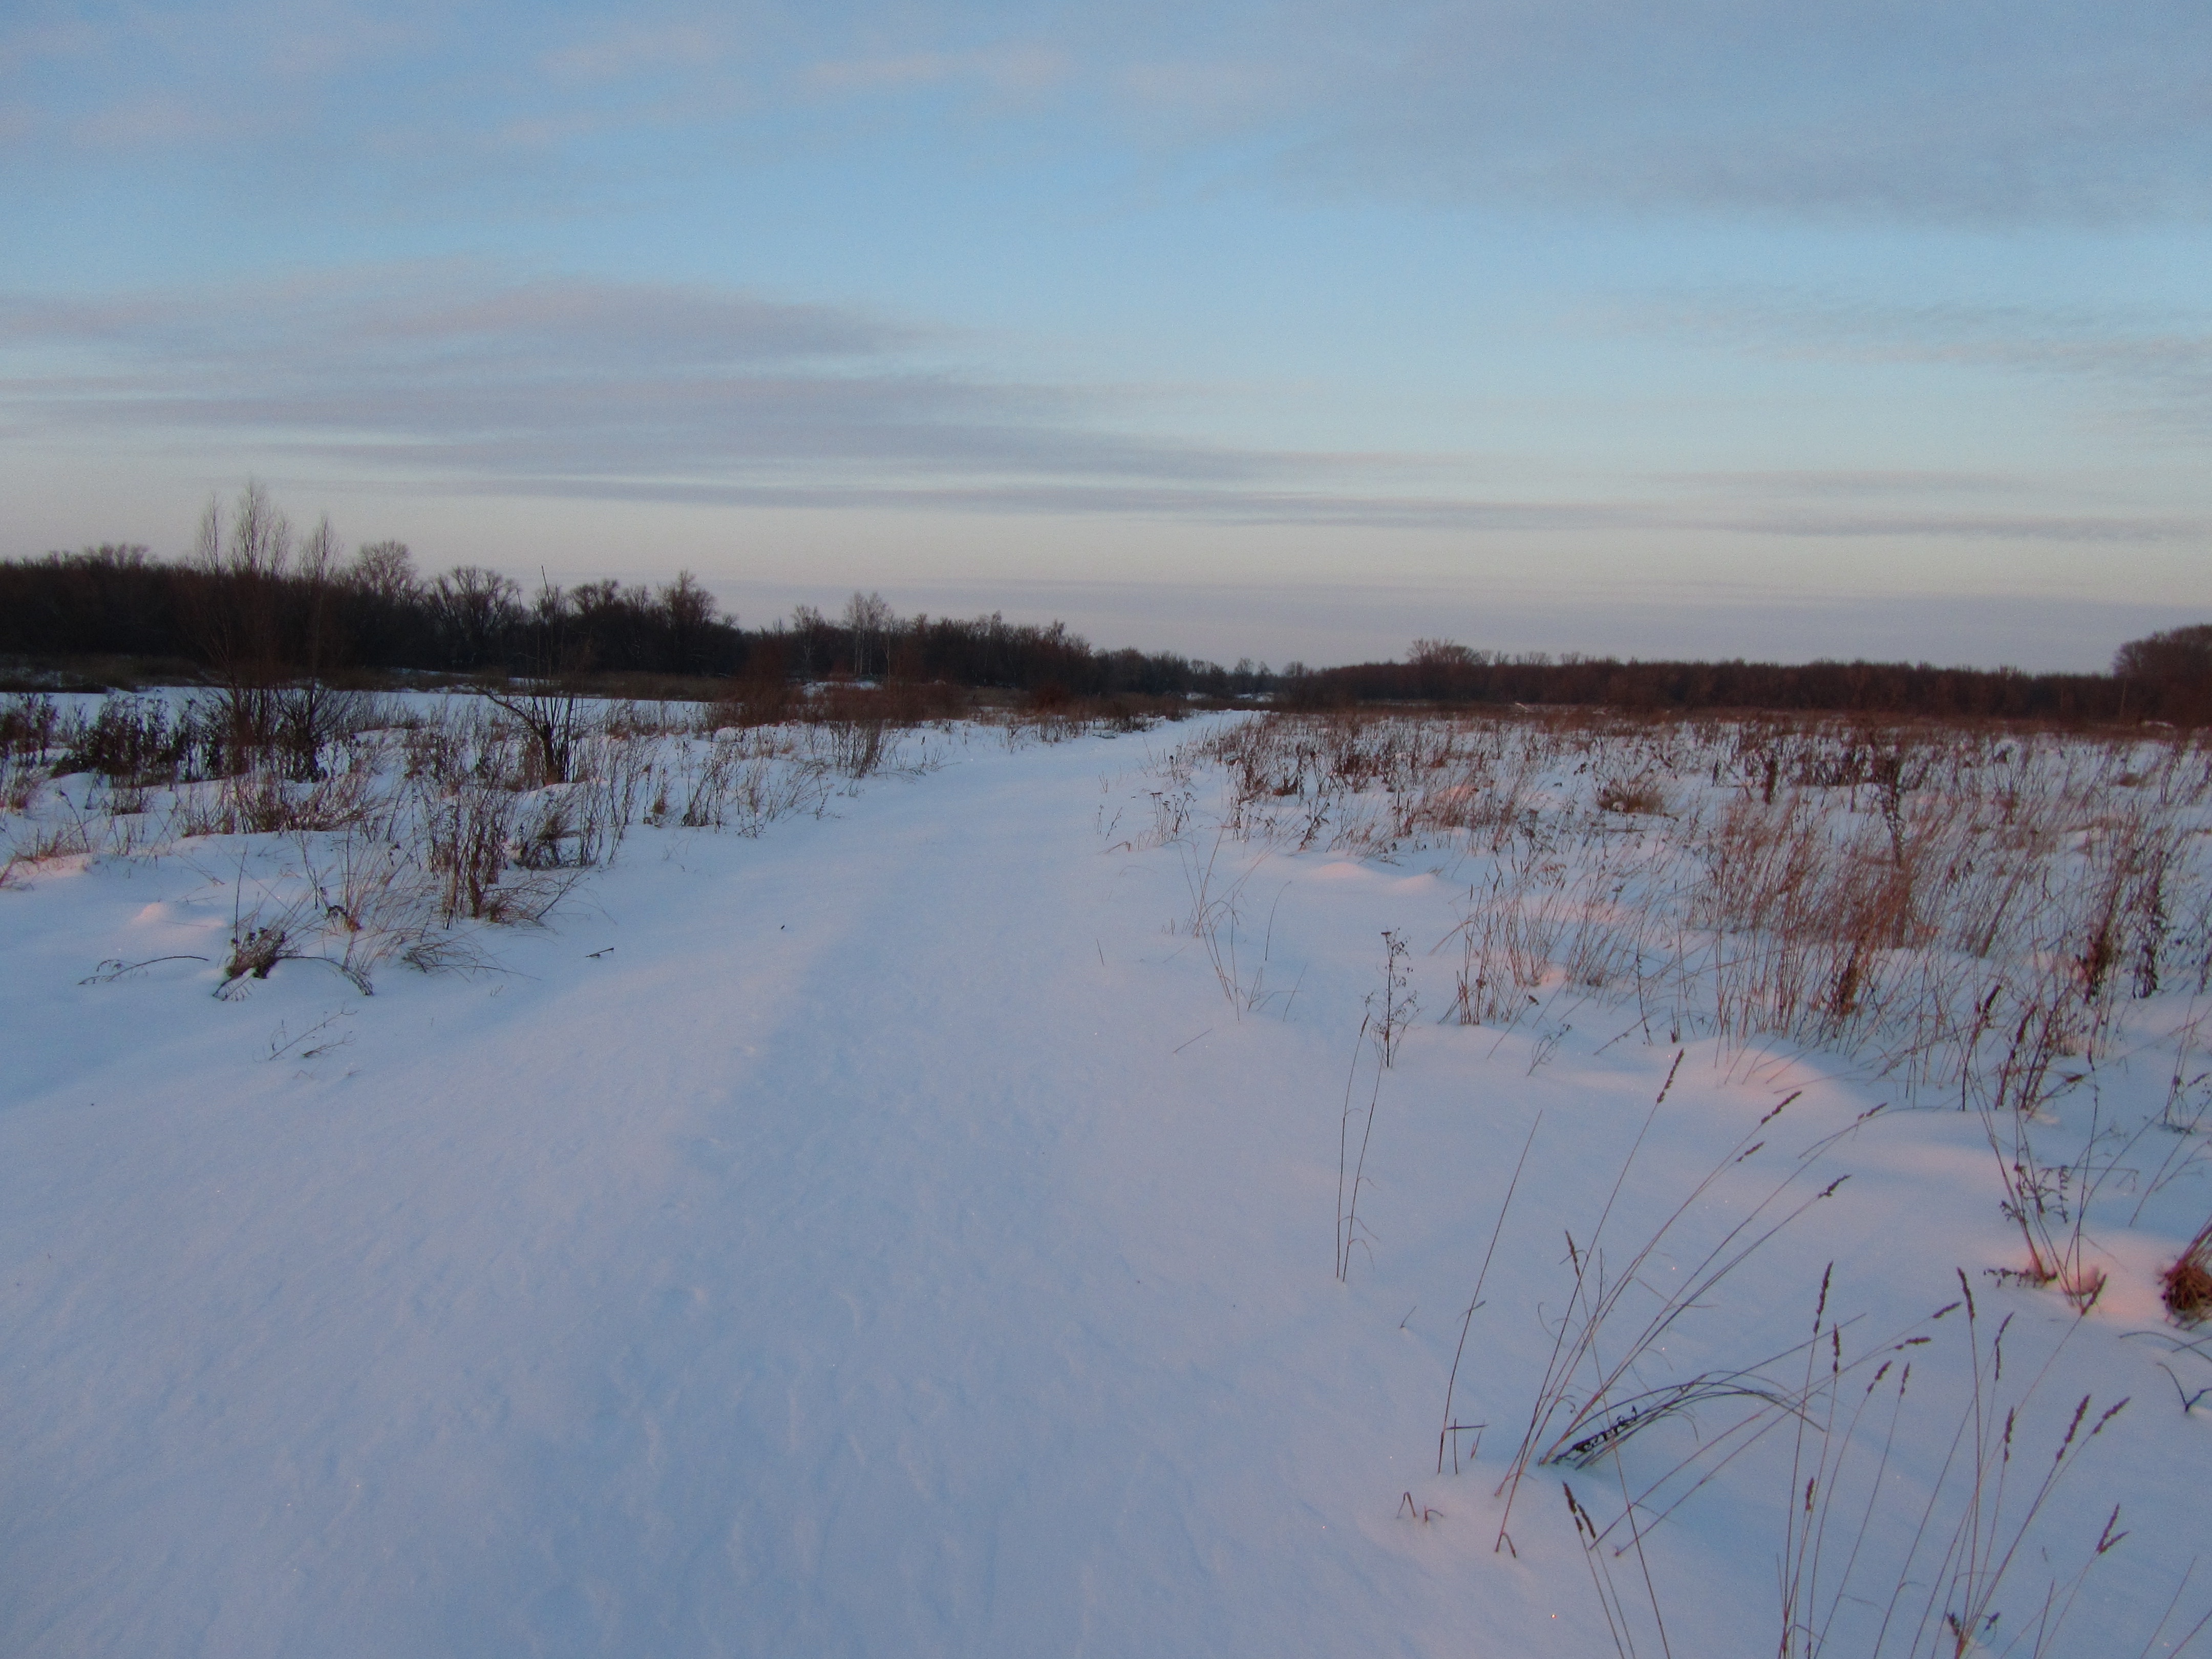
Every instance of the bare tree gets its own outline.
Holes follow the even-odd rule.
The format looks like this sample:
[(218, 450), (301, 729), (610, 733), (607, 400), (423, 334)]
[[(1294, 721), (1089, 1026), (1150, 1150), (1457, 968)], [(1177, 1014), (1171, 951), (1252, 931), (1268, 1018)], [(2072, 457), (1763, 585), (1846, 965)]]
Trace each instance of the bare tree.
[(590, 639), (578, 636), (569, 625), (581, 608), (613, 603), (617, 586), (611, 582), (580, 586), (574, 604), (565, 592), (544, 576), (528, 616), (532, 678), (523, 690), (483, 690), (485, 698), (521, 724), (531, 738), (544, 783), (556, 784), (568, 781), (575, 746), (582, 728), (582, 717), (575, 677), (590, 666)]
[(518, 585), (508, 577), (483, 567), (460, 565), (434, 580), (429, 595), (434, 625), (450, 665), (461, 668), (481, 666), (497, 658), (508, 635), (525, 618)]
[(417, 600), (422, 590), (407, 544), (396, 539), (362, 544), (344, 574), (345, 580), (356, 589), (389, 605), (405, 605)]
[(1480, 665), (1488, 660), (1487, 654), (1475, 651), (1455, 641), (1443, 639), (1418, 638), (1413, 641), (1408, 661), (1418, 667), (1446, 668), (1474, 667)]
[(705, 635), (718, 617), (715, 601), (691, 572), (684, 570), (659, 592), (659, 608), (669, 633), (672, 659), (681, 672), (697, 667)]
[(896, 622), (893, 611), (879, 592), (872, 592), (865, 595), (855, 590), (846, 606), (841, 621), (850, 637), (853, 673), (858, 678), (867, 678), (884, 638)]
[(2124, 644), (2114, 655), (2113, 673), (2121, 678), (2180, 680), (2212, 678), (2212, 624), (2197, 624), (2154, 634)]
[(291, 526), (259, 483), (250, 481), (242, 489), (227, 523), (217, 500), (209, 499), (188, 562), (204, 579), (195, 586), (191, 628), (223, 685), (234, 724), (258, 732), (263, 726), (257, 704), (280, 671), (283, 653), (279, 635), (282, 580), (289, 572), (294, 537)]
[(231, 742), (242, 750), (278, 750), (295, 779), (317, 776), (322, 748), (343, 731), (363, 699), (332, 690), (327, 678), (343, 656), (344, 640), (334, 599), (339, 558), (337, 538), (326, 516), (301, 540), (261, 483), (248, 481), (226, 521), (218, 501), (210, 500), (188, 563), (201, 577), (191, 591), (190, 627), (218, 677)]
[(326, 514), (298, 547), (290, 590), (299, 613), (288, 630), (294, 647), (283, 653), (293, 660), (276, 692), (272, 711), (276, 742), (292, 759), (294, 775), (307, 779), (319, 775), (323, 748), (359, 724), (367, 700), (362, 694), (333, 687), (329, 678), (343, 662), (347, 643), (339, 620), (337, 588), (342, 571), (337, 537)]

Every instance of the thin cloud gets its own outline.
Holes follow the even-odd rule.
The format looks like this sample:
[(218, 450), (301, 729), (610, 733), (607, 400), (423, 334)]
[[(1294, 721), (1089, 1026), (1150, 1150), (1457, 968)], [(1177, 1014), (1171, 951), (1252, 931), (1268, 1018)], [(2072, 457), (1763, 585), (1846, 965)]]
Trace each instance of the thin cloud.
[(70, 137), (83, 148), (106, 150), (126, 150), (249, 137), (270, 130), (264, 112), (232, 105), (210, 105), (178, 97), (145, 96), (120, 100), (88, 112), (70, 126)]
[(19, 296), (0, 299), (0, 343), (19, 359), (0, 402), (22, 431), (214, 434), (283, 442), (444, 476), (753, 476), (812, 467), (1181, 480), (1231, 480), (1301, 462), (1112, 430), (1097, 394), (984, 379), (931, 362), (951, 341), (862, 311), (690, 287), (572, 280), (527, 283), (428, 268), (312, 277), (222, 289), (89, 299)]
[(1598, 204), (1614, 210), (1943, 224), (2201, 222), (2212, 214), (2212, 9), (2194, 0), (1960, 0), (1936, 7), (1889, 0), (1698, 0), (1662, 9), (1629, 0), (1417, 0), (1382, 9), (1306, 0), (1195, 8), (1139, 0), (1109, 9), (859, 0), (851, 6), (653, 4), (614, 27), (526, 8), (449, 10), (334, 0), (308, 9), (256, 0), (204, 0), (163, 13), (100, 23), (77, 6), (43, 5), (0, 29), (0, 60), (18, 64), (16, 104), (61, 141), (107, 147), (246, 142), (223, 128), (180, 134), (171, 121), (131, 129), (121, 112), (150, 100), (252, 110), (294, 145), (407, 149), (410, 134), (490, 170), (501, 144), (569, 151), (575, 164), (626, 165), (611, 147), (635, 131), (683, 131), (706, 143), (777, 108), (929, 88), (988, 118), (1047, 125), (1072, 144), (1215, 153), (1246, 176), (1320, 191), (1462, 202)]
[(628, 284), (580, 278), (505, 282), (471, 269), (428, 265), (299, 276), (215, 288), (100, 297), (0, 296), (0, 342), (89, 343), (130, 349), (148, 365), (185, 368), (243, 360), (267, 376), (318, 375), (337, 368), (362, 379), (428, 372), (456, 376), (490, 358), (533, 358), (550, 369), (682, 365), (696, 368), (884, 356), (921, 343), (921, 332), (854, 309), (773, 301), (739, 292), (674, 284)]
[(1047, 46), (1021, 45), (961, 52), (933, 51), (825, 61), (813, 64), (803, 73), (805, 82), (826, 93), (871, 92), (972, 82), (1005, 92), (1033, 93), (1047, 90), (1068, 78), (1070, 67), (1066, 53)]
[(1147, 483), (951, 483), (928, 487), (890, 487), (856, 478), (805, 483), (714, 482), (578, 476), (511, 477), (468, 488), (481, 493), (686, 505), (1081, 517), (1115, 516), (1253, 526), (1453, 532), (1486, 538), (1674, 532), (1799, 539), (1894, 539), (2047, 544), (2161, 544), (2201, 538), (2212, 527), (2201, 520), (2049, 515), (1817, 514), (1787, 511), (1725, 514), (1655, 501), (1504, 501), (1257, 488), (1230, 484), (1179, 489)]
[(2212, 432), (2212, 318), (2138, 310), (1943, 303), (1898, 305), (1780, 289), (1745, 287), (1714, 290), (1671, 301), (1641, 301), (1621, 307), (1610, 320), (1623, 331), (1697, 339), (1753, 355), (1785, 360), (1929, 366), (2069, 380), (2110, 395), (2142, 420), (2193, 433)]
[[(1843, 1), (1782, 8), (1763, 0), (1711, 0), (1657, 9), (1630, 0), (1554, 0), (1543, 7), (1480, 0), (1403, 11), (1385, 51), (1346, 43), (1345, 77), (1313, 71), (1309, 103), (1321, 125), (1294, 163), (1315, 176), (1376, 188), (1391, 167), (1412, 187), (1448, 196), (1603, 202), (1641, 212), (1686, 209), (1800, 216), (1971, 222), (2203, 218), (2212, 206), (2212, 13), (2184, 0), (1972, 0), (1937, 7)], [(1324, 33), (1335, 15), (1318, 3), (1307, 13)]]
[(1761, 498), (1874, 499), (2017, 495), (2023, 483), (2020, 477), (1997, 473), (1888, 470), (1784, 470), (1681, 472), (1662, 475), (1662, 483)]
[(1088, 516), (1445, 532), (1482, 537), (1686, 535), (2079, 544), (2159, 543), (2203, 532), (2178, 518), (1948, 505), (1928, 477), (1781, 473), (1646, 477), (1633, 495), (1598, 489), (1582, 498), (1504, 497), (1471, 484), (1486, 469), (1472, 457), (1275, 452), (1176, 437), (1135, 394), (1007, 380), (958, 366), (971, 341), (863, 311), (708, 288), (580, 279), (518, 280), (479, 266), (429, 264), (304, 275), (229, 288), (103, 296), (0, 295), (0, 420), (19, 438), (119, 450), (183, 447), (342, 466), (361, 476), (446, 491), (741, 506)]
[(721, 62), (727, 54), (727, 44), (715, 31), (697, 23), (679, 23), (667, 26), (628, 29), (594, 39), (585, 39), (544, 53), (539, 60), (549, 76), (556, 82), (596, 82), (620, 79), (641, 73), (693, 70)]
[(1699, 526), (1738, 533), (1812, 538), (1871, 538), (1923, 541), (1933, 539), (2014, 543), (2148, 544), (2198, 538), (2210, 527), (2202, 520), (2177, 517), (2071, 516), (2058, 514), (1909, 514), (1875, 511), (1853, 514), (1782, 512), (1711, 519)]

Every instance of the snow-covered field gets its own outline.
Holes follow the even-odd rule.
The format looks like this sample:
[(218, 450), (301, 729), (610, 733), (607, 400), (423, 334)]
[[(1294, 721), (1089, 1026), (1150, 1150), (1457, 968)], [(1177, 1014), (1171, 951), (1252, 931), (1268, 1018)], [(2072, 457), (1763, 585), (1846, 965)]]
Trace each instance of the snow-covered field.
[[(13, 1655), (1771, 1655), (1777, 1652), (2173, 1654), (2212, 1605), (2212, 1358), (2160, 1304), (2160, 1275), (2212, 1213), (2204, 1056), (2206, 752), (2188, 744), (1954, 739), (1919, 771), (1815, 775), (1853, 740), (1741, 728), (1272, 725), (1233, 716), (1133, 732), (617, 733), (550, 789), (507, 775), (505, 909), (453, 880), (480, 727), (447, 753), (418, 729), (367, 735), (325, 781), (327, 829), (251, 832), (238, 785), (124, 789), (9, 763), (11, 869), (0, 896), (0, 1653)], [(1996, 907), (1979, 956), (1929, 917), (1819, 927), (1741, 908), (1772, 891), (1830, 915), (1880, 888)], [(1726, 848), (1770, 859), (1728, 878)]]

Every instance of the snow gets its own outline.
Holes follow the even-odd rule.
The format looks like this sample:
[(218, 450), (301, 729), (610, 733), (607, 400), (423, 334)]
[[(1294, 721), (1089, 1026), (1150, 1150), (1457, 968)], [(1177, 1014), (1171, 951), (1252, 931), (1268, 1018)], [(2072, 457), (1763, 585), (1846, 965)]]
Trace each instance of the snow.
[[(1218, 842), (1207, 779), (1184, 839), (1150, 844), (1162, 755), (1205, 721), (1136, 735), (1019, 745), (978, 730), (941, 736), (941, 766), (869, 779), (754, 837), (642, 826), (540, 927), (479, 930), (494, 969), (428, 975), (387, 965), (364, 997), (325, 963), (293, 960), (214, 998), (240, 890), (289, 855), (281, 837), (209, 837), (163, 853), (41, 863), (0, 893), (0, 1650), (11, 1655), (1593, 1655), (1615, 1645), (1552, 1469), (1531, 1468), (1504, 1522), (1504, 1478), (1573, 1288), (1566, 1238), (1584, 1249), (1678, 1049), (1600, 1002), (1553, 1029), (1449, 1026), (1451, 930), (1466, 874), (1441, 852), (1384, 859)], [(1850, 1354), (1917, 1333), (1916, 1378), (1870, 1550), (1887, 1549), (1918, 1520), (1969, 1394), (1964, 1315), (1923, 1322), (1972, 1283), (1983, 1341), (2010, 1314), (2003, 1402), (2027, 1396), (2018, 1439), (2039, 1478), (2078, 1396), (2133, 1401), (2070, 1468), (2001, 1596), (2008, 1639), (2082, 1563), (2115, 1502), (2130, 1536), (2088, 1571), (2058, 1651), (2163, 1654), (2212, 1600), (2201, 1568), (2163, 1636), (2153, 1630), (2202, 1545), (2212, 1408), (2180, 1406), (2212, 1369), (2132, 1334), (2164, 1328), (2154, 1276), (2207, 1212), (2201, 1165), (2098, 1240), (2113, 1279), (2086, 1320), (2054, 1293), (1987, 1277), (2021, 1255), (1975, 1115), (1902, 1105), (1843, 1056), (1694, 1036), (1605, 1231), (1623, 1261), (1782, 1099), (1800, 1096), (1667, 1238), (1650, 1276), (1678, 1273), (1786, 1177), (1792, 1205), (1846, 1175), (1649, 1356), (1654, 1379), (1760, 1359), (1804, 1340), (1828, 1263)], [(1773, 1652), (1789, 1430), (1769, 1436), (1643, 1539), (1674, 1655)], [(1234, 1006), (1191, 930), (1193, 872), (1208, 854), (1243, 879), (1244, 981), (1264, 924), (1267, 998)], [(1387, 1072), (1359, 1035), (1389, 928), (1404, 930), (1419, 1010)], [(1693, 1443), (1674, 1422), (1567, 1481), (1604, 1519)], [(1436, 1470), (1447, 1378), (1475, 1279), (1531, 1126), (1534, 1136), (1454, 1388), (1463, 1473)], [(1358, 1131), (1377, 1103), (1347, 1279), (1333, 1271), (1340, 1124)], [(2148, 1058), (2112, 1095), (2156, 1103), (2166, 1078)], [(1648, 1602), (1633, 1553), (1609, 1565), (1632, 1611)]]

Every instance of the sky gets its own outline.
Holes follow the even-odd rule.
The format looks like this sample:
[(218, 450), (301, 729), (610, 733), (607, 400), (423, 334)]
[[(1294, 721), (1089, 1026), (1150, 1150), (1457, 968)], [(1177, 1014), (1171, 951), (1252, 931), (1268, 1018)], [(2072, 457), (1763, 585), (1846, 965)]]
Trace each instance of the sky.
[(2212, 617), (2212, 15), (2202, 0), (1449, 0), (1040, 3), (905, 0), (523, 5), (248, 0), (101, 5), (11, 0), (0, 41), (0, 557), (116, 540), (181, 553), (207, 501), (258, 479), (301, 522), (327, 513), (346, 541), (404, 540), (425, 571), (482, 562), (533, 582), (697, 574), (749, 623), (875, 588), (901, 610), (1063, 619), (1101, 644), (1319, 664), (1400, 654), (1417, 635), (1502, 650), (1804, 659), (1822, 655), (2094, 670), (2128, 637)]

